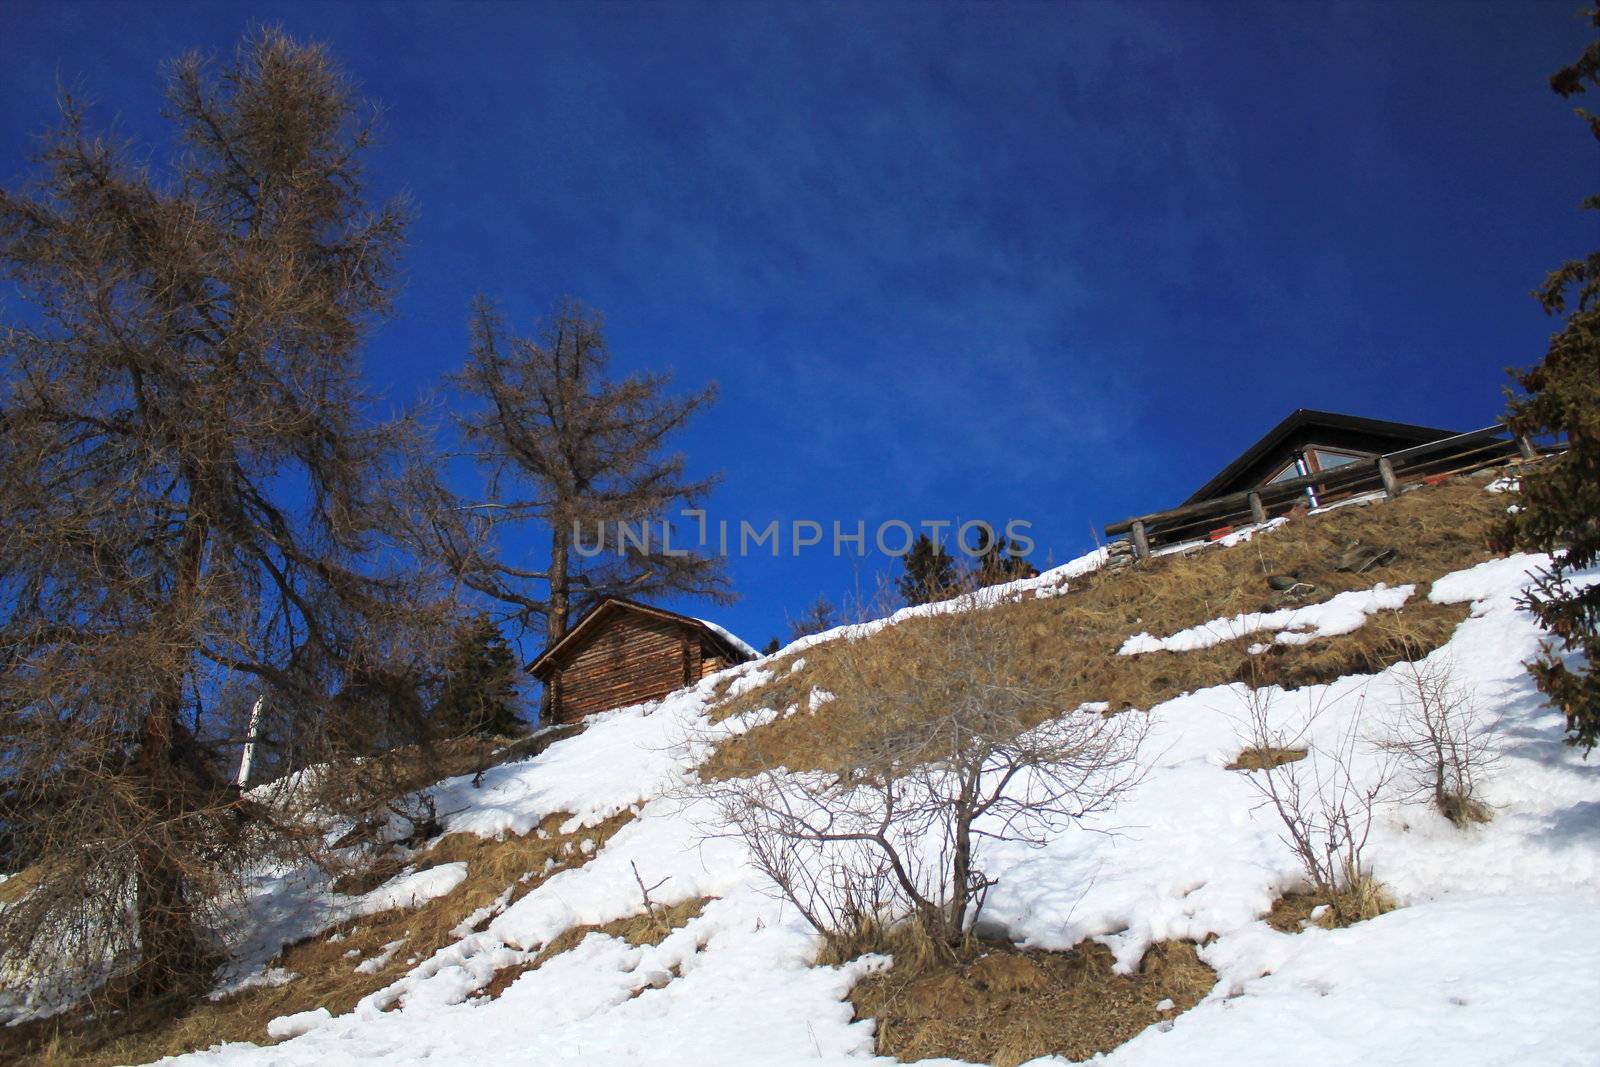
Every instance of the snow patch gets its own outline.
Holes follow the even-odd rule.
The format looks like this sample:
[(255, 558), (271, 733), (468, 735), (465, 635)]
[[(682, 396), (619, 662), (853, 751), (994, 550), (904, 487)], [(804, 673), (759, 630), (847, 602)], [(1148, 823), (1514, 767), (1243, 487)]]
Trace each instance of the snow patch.
[(359, 898), (351, 910), (352, 915), (369, 915), (401, 907), (415, 907), (451, 892), (464, 881), (467, 875), (467, 864), (463, 860), (440, 865), (395, 878)]
[(268, 1036), (275, 1039), (282, 1040), (299, 1037), (327, 1024), (333, 1019), (332, 1014), (324, 1006), (317, 1009), (274, 1018), (267, 1025)]
[(1236, 615), (1230, 618), (1213, 620), (1159, 639), (1146, 632), (1129, 637), (1119, 649), (1119, 655), (1138, 655), (1158, 651), (1182, 652), (1203, 649), (1265, 631), (1277, 631), (1274, 642), (1284, 645), (1304, 645), (1321, 638), (1351, 633), (1363, 626), (1368, 617), (1381, 611), (1399, 610), (1416, 590), (1409, 584), (1392, 588), (1380, 583), (1370, 590), (1340, 593), (1324, 602), (1300, 607)]

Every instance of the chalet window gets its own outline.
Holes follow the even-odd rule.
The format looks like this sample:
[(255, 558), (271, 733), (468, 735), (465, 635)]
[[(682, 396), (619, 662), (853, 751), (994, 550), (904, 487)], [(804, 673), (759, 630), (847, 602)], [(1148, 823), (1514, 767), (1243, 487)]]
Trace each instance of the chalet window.
[(1302, 475), (1297, 457), (1294, 461), (1289, 462), (1276, 474), (1269, 479), (1267, 484), (1275, 484), (1296, 478)]
[[(1297, 449), (1293, 454), (1293, 458), (1276, 474), (1266, 484), (1275, 484), (1312, 474), (1312, 468), (1309, 464), (1307, 453)], [(1303, 491), (1312, 507), (1319, 507), (1319, 502), (1314, 490), (1308, 486)]]
[(1355, 462), (1359, 459), (1367, 457), (1357, 454), (1318, 447), (1309, 450), (1317, 470), (1328, 470)]

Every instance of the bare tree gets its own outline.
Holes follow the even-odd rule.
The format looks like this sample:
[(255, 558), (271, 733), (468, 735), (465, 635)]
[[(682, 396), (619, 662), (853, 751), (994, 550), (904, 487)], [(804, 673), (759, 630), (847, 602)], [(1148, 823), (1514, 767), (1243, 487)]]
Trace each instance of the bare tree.
[[(1061, 687), (1048, 680), (1019, 681), (1006, 631), (971, 595), (948, 616), (896, 626), (895, 641), (854, 641), (841, 646), (841, 669), (862, 678), (871, 703), (852, 710), (856, 732), (841, 740), (837, 770), (790, 773), (773, 752), (754, 776), (704, 785), (723, 818), (746, 841), (756, 864), (836, 950), (871, 929), (908, 919), (944, 946), (958, 942), (976, 921), (997, 876), (984, 865), (984, 843), (1007, 840), (1040, 845), (1067, 826), (1110, 806), (1142, 776), (1138, 753), (1149, 722), (1141, 712), (1108, 715), (1099, 709), (1063, 707)], [(745, 738), (759, 752), (759, 727)]]
[(10, 869), (27, 868), (36, 888), (0, 915), (0, 951), (11, 974), (39, 957), (99, 977), (129, 966), (128, 992), (150, 997), (184, 989), (203, 977), (219, 944), (216, 926), (226, 891), (254, 859), (297, 839), (270, 804), (236, 790), (222, 750), (236, 751), (227, 696), (246, 678), (308, 758), (372, 744), (424, 705), (435, 623), (448, 612), (387, 534), (387, 473), (405, 428), (369, 424), (355, 357), (372, 324), (388, 310), (392, 269), (404, 230), (400, 206), (369, 204), (361, 169), (371, 121), (327, 53), (268, 29), (247, 39), (224, 66), (192, 53), (170, 66), (166, 97), (181, 149), (164, 163), (87, 129), (83, 109), (66, 99), (61, 127), (42, 141), (32, 184), (0, 193), (0, 268), (24, 296), (24, 309), (0, 330), (0, 811)]
[[(471, 349), (464, 370), (451, 380), (475, 409), (458, 423), (485, 479), (483, 500), (463, 505), (435, 482), (421, 491), (433, 498), (429, 521), (417, 536), (469, 588), (501, 604), (518, 627), (542, 629), (547, 642), (564, 635), (573, 614), (606, 595), (646, 596), (671, 592), (730, 599), (720, 560), (690, 549), (681, 528), (675, 542), (662, 543), (662, 530), (675, 509), (701, 501), (715, 480), (686, 481), (683, 456), (663, 453), (667, 440), (716, 395), (714, 386), (682, 398), (667, 397), (668, 376), (656, 374), (613, 379), (601, 316), (570, 299), (559, 302), (533, 338), (511, 334), (496, 307), (481, 297), (473, 308)], [(507, 559), (503, 535), (531, 522), (548, 537), (548, 560), (526, 566)]]
[(797, 618), (790, 622), (790, 642), (832, 629), (841, 624), (836, 607), (824, 594), (819, 594), (816, 600)]
[(1356, 756), (1361, 720), (1359, 710), (1331, 746), (1320, 747), (1307, 742), (1314, 723), (1332, 707), (1325, 701), (1314, 704), (1306, 716), (1287, 729), (1277, 723), (1273, 711), (1278, 690), (1271, 686), (1249, 686), (1242, 699), (1246, 712), (1238, 726), (1240, 741), (1248, 748), (1267, 755), (1306, 750), (1305, 760), (1266, 759), (1250, 771), (1250, 782), (1284, 826), (1283, 841), (1292, 850), (1314, 892), (1325, 899), (1339, 919), (1348, 922), (1372, 917), (1384, 908), (1384, 897), (1364, 856), (1377, 808), (1393, 777), (1393, 765), (1384, 762), (1369, 776), (1357, 775)]
[(1492, 812), (1476, 795), (1498, 757), (1493, 745), (1496, 721), (1483, 722), (1472, 693), (1461, 685), (1449, 661), (1434, 659), (1423, 661), (1408, 661), (1396, 667), (1403, 693), (1374, 743), (1395, 758), (1414, 798), (1427, 796), (1443, 814), (1458, 826), (1488, 821)]

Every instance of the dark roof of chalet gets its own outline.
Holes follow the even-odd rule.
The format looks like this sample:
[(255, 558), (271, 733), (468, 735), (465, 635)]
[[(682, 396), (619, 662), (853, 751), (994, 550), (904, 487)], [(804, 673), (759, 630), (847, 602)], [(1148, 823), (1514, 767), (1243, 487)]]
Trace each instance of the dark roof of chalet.
[(1399, 447), (1430, 442), (1455, 435), (1458, 431), (1301, 408), (1295, 411), (1282, 421), (1193, 493), (1184, 503), (1188, 504), (1206, 500), (1219, 495), (1219, 490), (1275, 450), (1305, 431), (1322, 428), (1394, 439)]
[(633, 612), (672, 622), (698, 632), (704, 640), (727, 653), (731, 662), (744, 662), (755, 657), (753, 651), (736, 637), (722, 628), (701, 619), (619, 597), (605, 597), (591, 609), (559, 639), (547, 647), (527, 665), (526, 670), (538, 677), (548, 664), (564, 650), (579, 644), (584, 634), (597, 628), (605, 618), (619, 611)]

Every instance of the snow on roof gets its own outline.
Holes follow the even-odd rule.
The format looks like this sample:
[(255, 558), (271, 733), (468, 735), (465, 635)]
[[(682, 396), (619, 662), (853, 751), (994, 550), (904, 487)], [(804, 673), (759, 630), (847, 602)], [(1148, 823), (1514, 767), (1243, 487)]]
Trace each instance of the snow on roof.
[(695, 621), (699, 622), (725, 640), (736, 649), (754, 658), (758, 658), (760, 654), (756, 649), (725, 628), (714, 622), (698, 617)]

